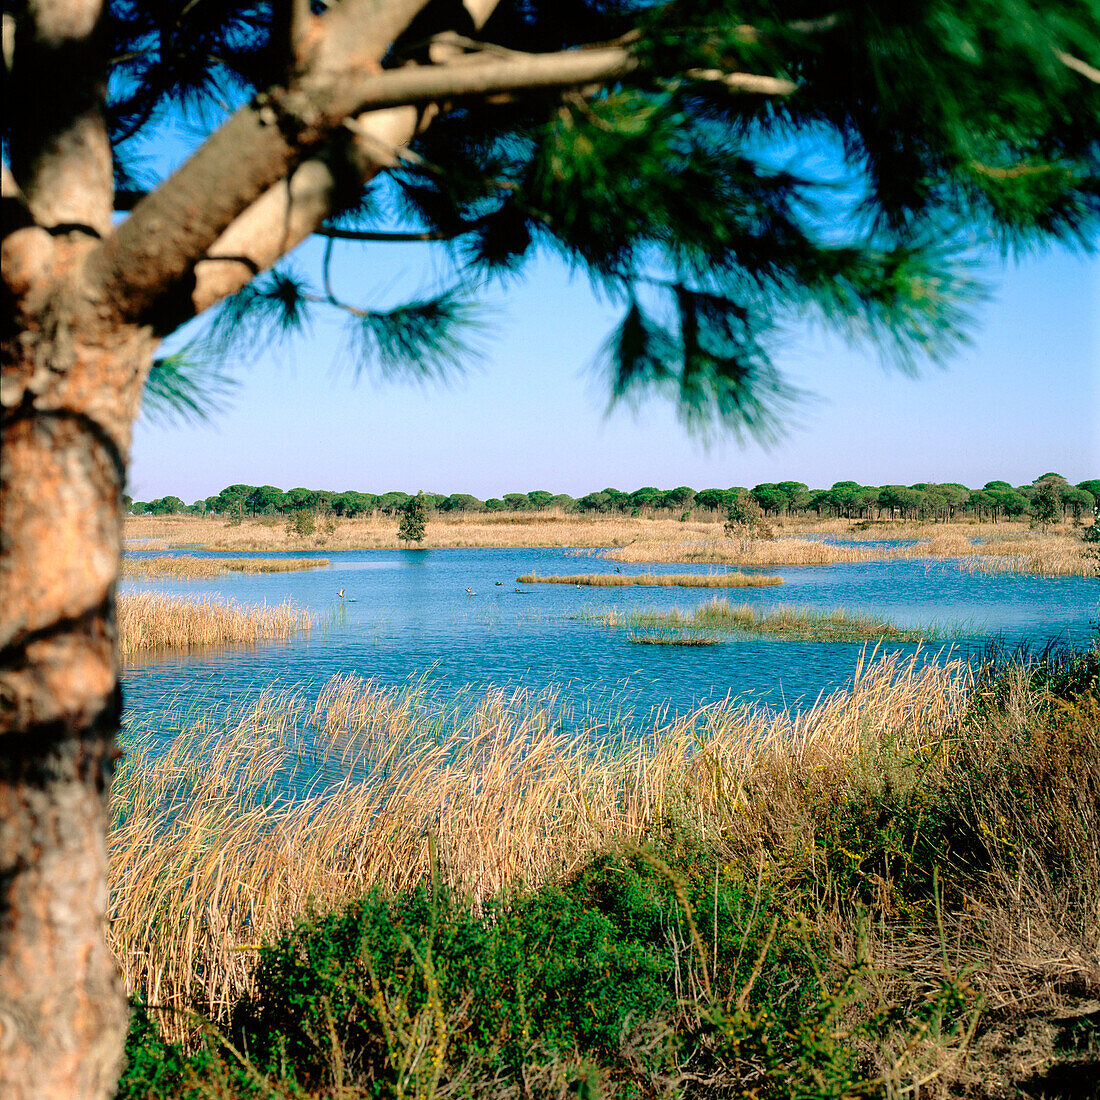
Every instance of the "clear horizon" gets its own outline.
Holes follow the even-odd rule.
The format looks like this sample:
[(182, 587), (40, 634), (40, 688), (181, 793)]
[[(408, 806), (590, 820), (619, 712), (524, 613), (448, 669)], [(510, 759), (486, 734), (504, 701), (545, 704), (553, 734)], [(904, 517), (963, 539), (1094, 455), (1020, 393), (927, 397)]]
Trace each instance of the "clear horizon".
[[(141, 501), (174, 494), (191, 503), (234, 483), (383, 493), (390, 490), (470, 493), (482, 499), (538, 489), (577, 496), (612, 485), (627, 492), (643, 485), (709, 487), (793, 479), (817, 488), (848, 478), (867, 484), (957, 481), (974, 488), (996, 478), (1024, 485), (1052, 470), (1075, 482), (1100, 476), (1100, 260), (1053, 249), (1019, 263), (985, 269), (991, 297), (977, 308), (972, 340), (943, 370), (926, 365), (917, 378), (881, 368), (873, 351), (808, 327), (793, 329), (775, 361), (790, 382), (813, 393), (795, 406), (787, 435), (773, 447), (726, 438), (707, 445), (685, 432), (670, 404), (656, 397), (636, 413), (620, 408), (605, 417), (608, 390), (591, 367), (617, 313), (556, 261), (541, 259), (524, 281), (488, 289), (483, 363), (443, 385), (356, 380), (340, 359), (340, 332), (323, 321), (285, 353), (265, 353), (238, 375), (239, 387), (206, 424), (175, 426), (142, 418), (136, 429), (128, 493)], [(365, 296), (412, 294), (426, 290), (424, 271), (446, 278), (424, 247), (347, 249), (335, 270), (338, 280)]]

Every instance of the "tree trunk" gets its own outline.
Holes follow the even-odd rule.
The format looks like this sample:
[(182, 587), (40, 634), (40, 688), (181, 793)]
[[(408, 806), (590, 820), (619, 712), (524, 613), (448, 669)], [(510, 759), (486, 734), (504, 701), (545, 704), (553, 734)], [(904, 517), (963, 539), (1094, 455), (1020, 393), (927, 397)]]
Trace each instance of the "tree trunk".
[[(0, 1095), (11, 1100), (69, 1100), (112, 1096), (121, 1062), (128, 1012), (117, 966), (106, 944), (106, 803), (121, 707), (117, 673), (115, 598), (121, 547), (120, 505), (132, 422), (155, 344), (146, 330), (111, 328), (94, 304), (65, 289), (72, 263), (50, 264), (59, 280), (36, 280), (33, 313), (17, 306), (5, 316), (0, 471), (0, 1004)], [(51, 259), (63, 259), (67, 246), (59, 242)]]

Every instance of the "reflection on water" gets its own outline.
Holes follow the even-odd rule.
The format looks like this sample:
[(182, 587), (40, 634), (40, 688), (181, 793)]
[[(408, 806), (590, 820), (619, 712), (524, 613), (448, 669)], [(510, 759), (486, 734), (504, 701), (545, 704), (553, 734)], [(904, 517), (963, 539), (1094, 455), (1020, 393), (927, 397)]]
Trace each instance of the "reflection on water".
[[(192, 581), (175, 580), (130, 585), (178, 595), (228, 597), (245, 604), (276, 604), (288, 598), (313, 611), (316, 624), (311, 634), (286, 644), (168, 656), (123, 670), (123, 683), (130, 712), (235, 701), (269, 688), (292, 687), (314, 695), (332, 675), (355, 674), (387, 687), (423, 676), (428, 688), (448, 695), (493, 686), (541, 691), (549, 687), (600, 712), (643, 715), (656, 706), (681, 711), (734, 694), (781, 707), (841, 686), (851, 675), (863, 645), (737, 638), (709, 647), (637, 646), (619, 631), (572, 618), (580, 611), (693, 609), (714, 596), (710, 589), (604, 588), (515, 584), (519, 574), (578, 572), (575, 550), (317, 551), (332, 564), (305, 572), (229, 576)], [(951, 643), (953, 655), (967, 656), (996, 635), (1012, 646), (1025, 641), (1040, 645), (1052, 639), (1084, 645), (1100, 612), (1100, 583), (1093, 579), (971, 574), (948, 562), (890, 561), (815, 567), (779, 567), (771, 571), (785, 578), (783, 586), (716, 592), (764, 611), (786, 604), (871, 612), (904, 626), (967, 627), (968, 637)], [(620, 565), (594, 557), (583, 565), (586, 572), (664, 571), (664, 566)], [(676, 565), (675, 571), (708, 573), (714, 566)], [(918, 647), (894, 644), (884, 650), (911, 652)], [(925, 647), (934, 658), (940, 645)]]

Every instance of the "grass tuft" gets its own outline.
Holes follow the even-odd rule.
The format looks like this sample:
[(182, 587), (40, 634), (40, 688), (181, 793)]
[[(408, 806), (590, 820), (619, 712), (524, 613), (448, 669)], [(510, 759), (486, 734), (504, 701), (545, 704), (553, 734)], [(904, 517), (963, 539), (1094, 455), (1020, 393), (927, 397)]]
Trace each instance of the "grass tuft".
[(274, 607), (240, 607), (231, 602), (209, 598), (195, 601), (146, 592), (120, 594), (118, 601), (119, 652), (124, 659), (167, 650), (184, 650), (256, 643), (263, 640), (284, 639), (311, 628), (312, 618), (309, 612), (295, 607), (289, 600)]
[(535, 574), (527, 574), (517, 577), (517, 583), (544, 583), (585, 586), (722, 587), (759, 587), (783, 584), (782, 577), (733, 572), (718, 574), (626, 574), (610, 573), (542, 576)]
[[(733, 605), (726, 599), (714, 598), (688, 613), (676, 608), (666, 612), (635, 611), (627, 612), (616, 610), (585, 617), (609, 626), (658, 629), (664, 632), (653, 637), (694, 637), (678, 633), (685, 631), (717, 631), (780, 638), (785, 640), (831, 642), (872, 641), (919, 642), (929, 640), (932, 631), (902, 628), (871, 615), (850, 613), (842, 609), (826, 611), (794, 607), (782, 607), (764, 612), (747, 604)], [(710, 635), (701, 644), (712, 644), (719, 640)]]
[(140, 558), (125, 556), (123, 560), (123, 576), (129, 578), (159, 578), (164, 577), (185, 578), (198, 577), (205, 578), (225, 575), (232, 572), (261, 574), (300, 571), (324, 567), (330, 564), (329, 559), (317, 558), (298, 559), (284, 558), (263, 559), (259, 558), (202, 558), (190, 555), (180, 556), (163, 556)]

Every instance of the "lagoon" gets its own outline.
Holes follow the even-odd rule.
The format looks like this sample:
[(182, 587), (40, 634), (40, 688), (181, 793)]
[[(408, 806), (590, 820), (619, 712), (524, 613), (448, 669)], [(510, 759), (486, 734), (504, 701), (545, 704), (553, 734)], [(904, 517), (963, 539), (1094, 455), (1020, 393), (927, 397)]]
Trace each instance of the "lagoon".
[[(865, 648), (858, 642), (825, 643), (734, 637), (722, 645), (702, 647), (631, 645), (628, 631), (614, 630), (575, 616), (611, 611), (693, 609), (715, 594), (708, 589), (584, 587), (516, 584), (521, 574), (662, 571), (663, 567), (615, 564), (585, 551), (550, 549), (335, 551), (320, 550), (313, 556), (330, 560), (330, 565), (302, 572), (127, 583), (123, 586), (192, 597), (218, 596), (246, 604), (275, 604), (289, 598), (315, 615), (313, 632), (288, 643), (160, 657), (123, 670), (123, 685), (130, 714), (241, 701), (267, 687), (294, 687), (315, 693), (332, 675), (353, 673), (388, 687), (420, 678), (441, 695), (489, 687), (553, 688), (594, 708), (641, 716), (658, 707), (681, 712), (734, 695), (771, 706), (792, 706), (845, 685)], [(903, 560), (770, 569), (784, 584), (724, 593), (763, 612), (783, 605), (873, 613), (904, 627), (936, 627), (941, 639), (922, 646), (931, 660), (945, 653), (973, 658), (994, 638), (1006, 645), (1087, 644), (1100, 613), (1100, 582), (1093, 578), (971, 573), (948, 561)], [(890, 643), (882, 651), (913, 653), (917, 645)], [(712, 573), (716, 567), (685, 565), (676, 572)], [(286, 557), (309, 557), (297, 550)]]

